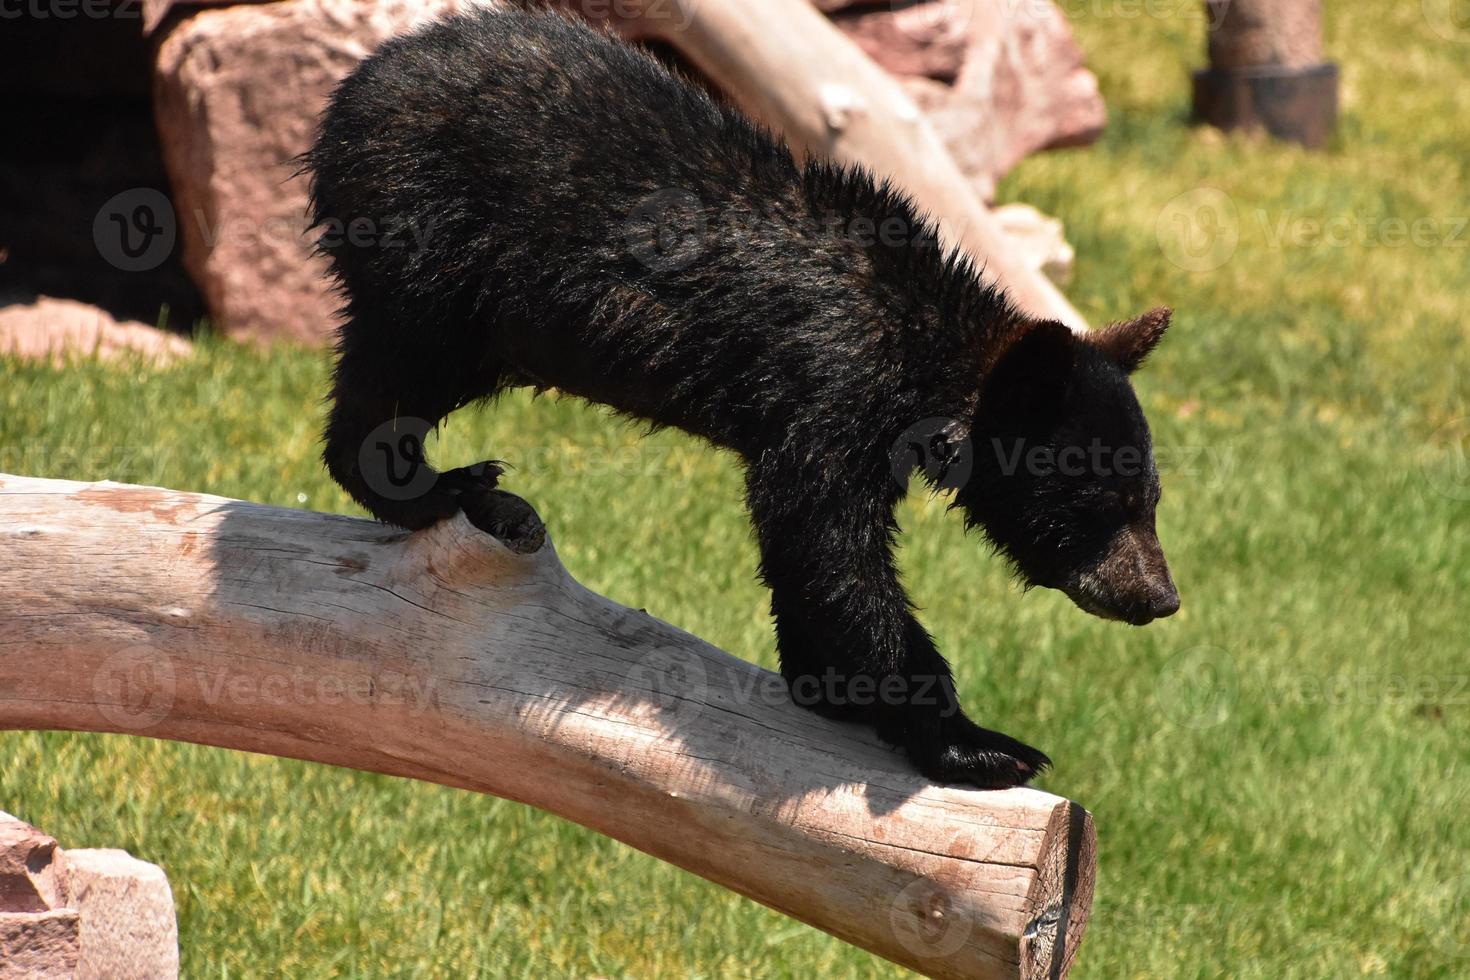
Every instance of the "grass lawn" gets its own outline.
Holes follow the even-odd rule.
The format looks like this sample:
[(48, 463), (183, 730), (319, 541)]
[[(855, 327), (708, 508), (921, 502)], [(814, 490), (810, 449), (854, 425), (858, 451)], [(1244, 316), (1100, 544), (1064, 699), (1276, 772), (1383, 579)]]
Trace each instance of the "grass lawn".
[[(1057, 762), (1041, 785), (1094, 811), (1102, 845), (1096, 906), (1076, 977), (1470, 977), (1470, 466), (1470, 329), (1464, 320), (1470, 289), (1470, 31), (1426, 16), (1446, 3), (1363, 0), (1330, 6), (1329, 47), (1343, 65), (1345, 109), (1338, 146), (1320, 155), (1189, 127), (1187, 71), (1202, 60), (1203, 25), (1194, 5), (1111, 2), (1066, 4), (1113, 115), (1099, 146), (1027, 160), (1001, 190), (1063, 218), (1080, 260), (1070, 295), (1098, 323), (1164, 302), (1177, 307), (1175, 328), (1138, 382), (1166, 471), (1160, 531), (1184, 599), (1180, 614), (1141, 631), (1088, 618), (1057, 593), (1020, 594), (999, 562), (936, 501), (912, 500), (903, 509), (905, 572), (977, 718), (1047, 750)], [(236, 753), (122, 737), (0, 733), (0, 804), (70, 844), (121, 846), (166, 868), (177, 893), (186, 976), (868, 977), (899, 972), (859, 951), (592, 833), (513, 804), (427, 785)], [(740, 656), (774, 667), (771, 633), (733, 462), (673, 432), (649, 438), (579, 403), (511, 396), (491, 412), (454, 416), (435, 452), (455, 464), (501, 454), (517, 464), (508, 484), (539, 506), (568, 568), (590, 587), (697, 633)], [(324, 510), (354, 510), (315, 460), (326, 355), (289, 349), (263, 355), (213, 341), (192, 361), (163, 371), (82, 363), (66, 371), (0, 361), (0, 471), (75, 479), (108, 477)]]

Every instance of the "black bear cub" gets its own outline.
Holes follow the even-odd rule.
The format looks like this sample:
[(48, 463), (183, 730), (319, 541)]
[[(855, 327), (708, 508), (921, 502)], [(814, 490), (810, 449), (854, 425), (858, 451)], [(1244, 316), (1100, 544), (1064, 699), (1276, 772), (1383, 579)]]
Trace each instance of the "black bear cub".
[(659, 426), (678, 426), (740, 456), (784, 673), (795, 701), (837, 718), (870, 724), (931, 779), (997, 788), (1026, 782), (1050, 763), (1042, 752), (973, 723), (960, 711), (948, 666), (914, 615), (893, 560), (894, 513), (914, 461), (1014, 565), (1025, 584), (1060, 588), (1088, 612), (1141, 625), (1179, 606), (1153, 526), (1159, 491), (1146, 422), (1127, 378), (1164, 334), (1167, 310), (1084, 336), (1019, 313), (964, 260), (947, 256), (906, 197), (863, 171), (817, 161), (801, 164), (766, 132), (642, 52), (553, 13), (491, 9), (442, 21), (384, 45), (337, 88), (309, 156), (314, 218), (346, 299), (323, 458), (335, 479), (378, 519), (415, 530), (459, 511), (515, 547), (539, 531), (523, 502), (494, 488), (501, 471), (493, 462), (436, 474), (422, 458), (421, 435), (458, 407), (520, 384), (574, 394)]

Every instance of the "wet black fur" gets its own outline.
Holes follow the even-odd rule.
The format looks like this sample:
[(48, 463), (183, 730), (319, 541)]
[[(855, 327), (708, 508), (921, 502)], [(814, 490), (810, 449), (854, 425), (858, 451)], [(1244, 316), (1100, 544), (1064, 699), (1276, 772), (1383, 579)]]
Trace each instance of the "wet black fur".
[[(904, 491), (891, 472), (889, 447), (912, 424), (932, 417), (958, 420), (951, 436), (975, 447), (975, 474), (957, 500), (1031, 580), (1050, 585), (1107, 531), (1093, 515), (1102, 506), (1152, 506), (1157, 484), (1152, 472), (1123, 485), (1010, 480), (994, 466), (989, 440), (1103, 437), (1115, 444), (1146, 444), (1147, 431), (1123, 370), (1101, 353), (1024, 319), (964, 261), (946, 259), (908, 200), (859, 171), (818, 163), (803, 166), (765, 132), (638, 50), (554, 15), (499, 11), (450, 19), (389, 43), (362, 64), (336, 91), (309, 156), (315, 216), (346, 299), (324, 456), (332, 475), (374, 516), (410, 529), (454, 513), (466, 495), (493, 485), (499, 468), (443, 474), (430, 491), (406, 501), (384, 496), (361, 448), (369, 433), (391, 418), (437, 421), (459, 406), (519, 384), (553, 388), (704, 437), (741, 457), (785, 674), (798, 698), (829, 714), (873, 724), (932, 778), (996, 787), (1024, 782), (1049, 763), (1043, 753), (973, 724), (957, 709), (947, 665), (913, 613), (893, 560), (894, 508)], [(648, 226), (667, 202), (688, 231), (688, 202), (697, 201), (705, 229), (667, 255), (649, 249)], [(812, 229), (835, 216), (903, 229), (899, 242)], [(887, 696), (853, 697), (852, 678), (896, 679)], [(373, 230), (355, 242), (344, 232), (356, 218)]]

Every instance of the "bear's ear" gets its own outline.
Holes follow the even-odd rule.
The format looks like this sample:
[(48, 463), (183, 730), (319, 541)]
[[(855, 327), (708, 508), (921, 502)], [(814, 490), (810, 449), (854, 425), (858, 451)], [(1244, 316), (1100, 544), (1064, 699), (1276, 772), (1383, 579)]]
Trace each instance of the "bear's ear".
[(1071, 385), (1077, 340), (1072, 330), (1060, 322), (1044, 321), (1028, 327), (1001, 352), (982, 382), (981, 406), (991, 417), (1021, 421), (1043, 422), (1057, 414)]
[(1099, 331), (1086, 335), (1087, 339), (1110, 357), (1127, 373), (1133, 373), (1160, 342), (1170, 323), (1172, 312), (1169, 307), (1159, 307), (1132, 320), (1115, 323)]

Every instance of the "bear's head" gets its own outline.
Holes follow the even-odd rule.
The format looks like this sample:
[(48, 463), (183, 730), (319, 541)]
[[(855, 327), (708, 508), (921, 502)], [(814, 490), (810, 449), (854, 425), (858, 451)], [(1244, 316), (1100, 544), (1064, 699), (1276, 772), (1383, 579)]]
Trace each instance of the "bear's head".
[(955, 502), (1013, 564), (1026, 584), (1060, 589), (1087, 613), (1140, 625), (1176, 612), (1180, 602), (1155, 530), (1155, 510), (1161, 495), (1149, 428), (1128, 378), (1165, 334), (1171, 311), (1160, 309), (1089, 334), (1076, 334), (1061, 323), (1028, 321), (1011, 330), (987, 360), (970, 430), (974, 460), (972, 475), (960, 489)]

